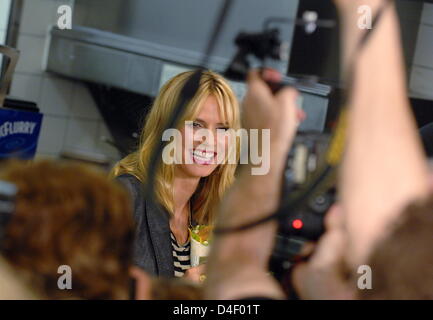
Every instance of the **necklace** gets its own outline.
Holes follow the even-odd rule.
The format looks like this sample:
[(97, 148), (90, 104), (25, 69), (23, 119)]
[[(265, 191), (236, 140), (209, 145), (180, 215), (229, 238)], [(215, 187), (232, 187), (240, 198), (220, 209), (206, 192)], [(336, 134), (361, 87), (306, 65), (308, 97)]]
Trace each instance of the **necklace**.
[[(190, 238), (190, 229), (191, 231), (193, 227), (192, 222), (192, 218), (191, 203), (189, 200), (187, 208), (188, 212), (187, 233), (187, 242)], [(177, 242), (177, 238), (176, 236), (177, 232), (173, 232), (173, 230), (177, 230), (178, 229), (173, 226), (175, 225), (172, 225), (172, 220), (170, 223), (170, 230)]]

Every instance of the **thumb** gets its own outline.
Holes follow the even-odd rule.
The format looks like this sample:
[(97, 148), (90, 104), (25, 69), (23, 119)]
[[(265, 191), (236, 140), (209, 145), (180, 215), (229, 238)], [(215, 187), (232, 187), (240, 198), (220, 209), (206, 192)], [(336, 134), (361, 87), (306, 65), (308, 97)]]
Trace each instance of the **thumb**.
[(272, 96), (272, 93), (269, 87), (264, 81), (261, 76), (259, 71), (257, 70), (253, 70), (248, 73), (247, 82), (249, 90), (249, 92), (255, 95), (255, 96), (259, 96), (263, 95), (268, 96), (268, 98)]
[(275, 97), (277, 101), (277, 107), (284, 110), (278, 110), (288, 116), (290, 121), (296, 123), (297, 126), (300, 121), (299, 117), (297, 113), (297, 107), (296, 102), (299, 95), (298, 91), (292, 87), (286, 87), (279, 91)]
[(299, 95), (299, 91), (292, 87), (286, 87), (282, 89), (276, 94), (276, 99), (282, 103), (285, 104), (289, 104), (292, 106), (296, 106), (296, 101)]
[(301, 262), (294, 266), (292, 271), (291, 278), (293, 286), (296, 292), (299, 296), (301, 296), (303, 292), (303, 287), (302, 285), (306, 283), (308, 275), (308, 264), (305, 262)]

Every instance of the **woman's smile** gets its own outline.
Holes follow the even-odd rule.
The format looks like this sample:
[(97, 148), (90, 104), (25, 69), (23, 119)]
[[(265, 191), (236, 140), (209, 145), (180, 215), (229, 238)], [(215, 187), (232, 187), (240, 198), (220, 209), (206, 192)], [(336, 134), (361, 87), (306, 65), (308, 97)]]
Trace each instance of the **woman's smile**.
[(213, 161), (217, 154), (217, 152), (207, 150), (199, 149), (193, 149), (192, 151), (191, 149), (192, 156), (194, 163), (201, 165), (209, 165), (213, 163)]

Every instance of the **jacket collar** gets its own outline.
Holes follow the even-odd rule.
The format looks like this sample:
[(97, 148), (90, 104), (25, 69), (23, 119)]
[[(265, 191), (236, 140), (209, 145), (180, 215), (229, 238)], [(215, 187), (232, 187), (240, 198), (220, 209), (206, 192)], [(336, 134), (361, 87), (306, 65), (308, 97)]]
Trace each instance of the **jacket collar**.
[(169, 219), (170, 218), (168, 212), (162, 208), (162, 206), (156, 204), (152, 201), (148, 200), (146, 203), (146, 208), (147, 220), (150, 233), (150, 236), (155, 253), (156, 260), (159, 276), (173, 277), (174, 271), (172, 249), (170, 234)]

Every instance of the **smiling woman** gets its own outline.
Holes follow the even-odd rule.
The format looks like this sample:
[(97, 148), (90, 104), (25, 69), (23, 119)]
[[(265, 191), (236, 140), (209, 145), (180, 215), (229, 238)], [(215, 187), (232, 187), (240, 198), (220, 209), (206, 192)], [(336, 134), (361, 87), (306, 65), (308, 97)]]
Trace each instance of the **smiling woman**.
[[(218, 153), (229, 148), (238, 148), (238, 144), (227, 146), (227, 139), (218, 139), (217, 130), (240, 129), (238, 102), (232, 90), (224, 78), (212, 71), (203, 72), (198, 91), (188, 105), (178, 128), (182, 143), (181, 162), (176, 164), (168, 164), (161, 160), (156, 177), (155, 192), (158, 203), (151, 203), (147, 196), (143, 191), (143, 185), (147, 178), (147, 171), (151, 149), (163, 138), (164, 126), (175, 106), (182, 88), (194, 72), (184, 72), (169, 80), (162, 88), (148, 116), (141, 138), (139, 149), (120, 161), (112, 170), (112, 174), (129, 189), (133, 199), (135, 216), (137, 224), (137, 234), (135, 244), (135, 263), (153, 275), (173, 277), (186, 275), (197, 280), (196, 272), (202, 273), (202, 266), (190, 270), (189, 243), (189, 228), (193, 225), (213, 225), (216, 207), (224, 193), (233, 181), (236, 164), (228, 163), (217, 164), (214, 160)], [(214, 139), (208, 139), (199, 132), (204, 129), (207, 133), (212, 131)], [(188, 140), (193, 142), (190, 148), (183, 143)], [(200, 139), (193, 141), (199, 135)]]

